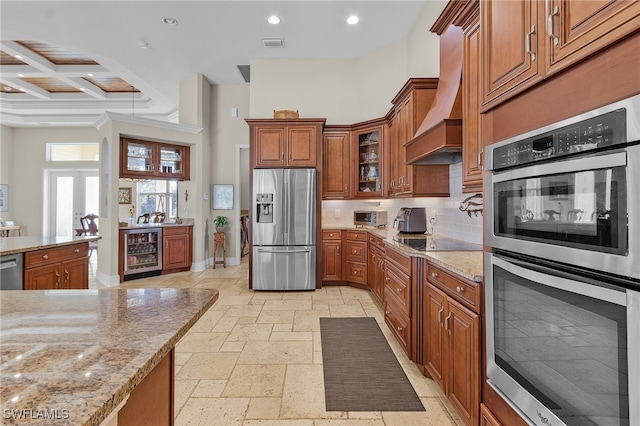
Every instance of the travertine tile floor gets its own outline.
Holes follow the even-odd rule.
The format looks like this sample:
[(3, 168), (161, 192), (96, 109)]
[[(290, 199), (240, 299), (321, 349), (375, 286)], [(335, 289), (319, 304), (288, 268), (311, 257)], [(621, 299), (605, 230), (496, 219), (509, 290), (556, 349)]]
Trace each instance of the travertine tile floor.
[[(240, 266), (212, 269), (197, 273), (188, 272), (132, 281), (123, 284), (122, 288), (153, 287), (205, 287), (218, 289), (221, 297), (176, 346), (175, 411), (177, 426), (212, 425), (317, 425), (433, 425), (442, 426), (463, 424), (436, 384), (422, 375), (415, 365), (408, 359), (385, 324), (381, 310), (368, 291), (342, 286), (327, 286), (313, 292), (255, 292), (248, 290), (248, 267), (246, 257)], [(427, 412), (326, 412), (325, 407), (319, 318), (323, 316), (372, 316), (376, 318), (425, 407)]]

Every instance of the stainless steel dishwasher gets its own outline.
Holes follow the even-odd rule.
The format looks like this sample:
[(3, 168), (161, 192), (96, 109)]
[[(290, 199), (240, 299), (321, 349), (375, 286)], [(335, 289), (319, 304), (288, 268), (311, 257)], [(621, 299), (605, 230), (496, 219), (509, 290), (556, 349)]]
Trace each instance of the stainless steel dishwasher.
[(0, 290), (23, 290), (23, 254), (21, 253), (16, 254), (0, 256)]

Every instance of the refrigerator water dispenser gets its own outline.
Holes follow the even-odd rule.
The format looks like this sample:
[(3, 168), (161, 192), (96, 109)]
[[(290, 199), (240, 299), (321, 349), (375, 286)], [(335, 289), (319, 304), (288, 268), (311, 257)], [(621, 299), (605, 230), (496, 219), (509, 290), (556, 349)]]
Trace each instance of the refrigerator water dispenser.
[(273, 193), (258, 193), (256, 197), (256, 205), (257, 209), (256, 216), (258, 223), (273, 223)]

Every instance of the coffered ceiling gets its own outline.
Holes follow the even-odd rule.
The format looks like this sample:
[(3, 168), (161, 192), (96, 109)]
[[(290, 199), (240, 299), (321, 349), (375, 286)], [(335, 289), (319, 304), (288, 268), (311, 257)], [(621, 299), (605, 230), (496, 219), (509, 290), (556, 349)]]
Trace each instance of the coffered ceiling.
[[(57, 1), (1, 0), (0, 5), (0, 123), (14, 127), (45, 126), (91, 126), (104, 110), (170, 121), (176, 121), (178, 106), (179, 83), (199, 72), (214, 85), (247, 84), (237, 66), (248, 66), (253, 58), (348, 58), (361, 56), (406, 37), (425, 4), (424, 0), (402, 1), (363, 0), (349, 1), (326, 0), (320, 1), (167, 0), (121, 1)], [(346, 18), (353, 14), (358, 15), (361, 21), (356, 25), (347, 25)], [(273, 39), (283, 39), (283, 47), (265, 47)], [(269, 24), (266, 18), (275, 14), (281, 19), (278, 25)], [(438, 4), (434, 19), (447, 2), (438, 0), (428, 0)], [(172, 17), (178, 24), (171, 25), (162, 21)]]

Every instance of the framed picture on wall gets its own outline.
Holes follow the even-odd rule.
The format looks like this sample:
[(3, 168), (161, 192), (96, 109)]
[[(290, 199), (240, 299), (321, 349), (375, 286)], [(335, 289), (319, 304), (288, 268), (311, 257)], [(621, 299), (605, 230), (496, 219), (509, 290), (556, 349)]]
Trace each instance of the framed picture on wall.
[(212, 209), (217, 210), (232, 210), (234, 202), (234, 184), (214, 184), (213, 186)]
[(4, 212), (8, 211), (9, 193), (8, 194), (9, 188), (7, 184), (0, 184), (0, 212)]
[(130, 187), (120, 187), (118, 191), (118, 203), (121, 204), (131, 204), (132, 196), (132, 188)]

